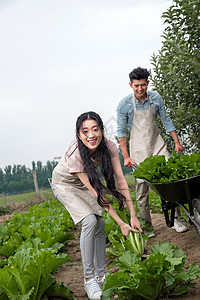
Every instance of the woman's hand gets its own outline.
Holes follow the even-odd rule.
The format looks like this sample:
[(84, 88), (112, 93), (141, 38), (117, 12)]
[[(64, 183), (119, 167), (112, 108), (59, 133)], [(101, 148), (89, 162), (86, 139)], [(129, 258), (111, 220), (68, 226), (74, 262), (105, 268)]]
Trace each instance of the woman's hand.
[(141, 227), (141, 225), (137, 217), (135, 216), (133, 217), (132, 217), (130, 221), (131, 225), (132, 228), (137, 229), (135, 228), (139, 229), (140, 232), (143, 233), (143, 231)]
[(125, 223), (124, 223), (121, 225), (120, 226), (122, 234), (126, 236), (127, 240), (128, 239), (129, 233), (130, 231), (134, 232), (138, 232), (138, 230), (133, 228), (129, 225)]

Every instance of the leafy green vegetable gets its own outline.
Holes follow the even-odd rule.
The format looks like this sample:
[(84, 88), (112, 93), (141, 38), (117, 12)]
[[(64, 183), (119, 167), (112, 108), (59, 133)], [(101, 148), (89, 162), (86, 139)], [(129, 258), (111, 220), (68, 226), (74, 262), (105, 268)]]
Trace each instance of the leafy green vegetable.
[(75, 299), (72, 292), (65, 286), (61, 284), (57, 284), (53, 275), (58, 267), (63, 263), (71, 260), (70, 256), (66, 254), (58, 254), (58, 250), (62, 248), (67, 239), (72, 239), (75, 237), (70, 232), (72, 225), (72, 219), (61, 203), (55, 200), (49, 200), (30, 208), (28, 212), (15, 214), (9, 221), (4, 222), (4, 225), (0, 226), (0, 253), (9, 259), (0, 259), (0, 294), (0, 300), (6, 300), (10, 299), (15, 300), (31, 300), (48, 299), (47, 296), (59, 294), (66, 299), (70, 300)]
[(7, 264), (8, 263), (7, 259), (4, 259), (4, 261), (1, 257), (0, 259), (0, 268)]
[(152, 213), (161, 213), (163, 212), (161, 204), (160, 198), (154, 191), (150, 189), (149, 192), (149, 203), (151, 210)]
[(6, 257), (13, 255), (17, 251), (21, 244), (23, 244), (27, 241), (32, 241), (38, 238), (41, 244), (41, 248), (48, 248), (50, 247), (55, 248), (58, 243), (65, 241), (69, 238), (72, 239), (73, 237), (69, 232), (72, 225), (72, 220), (68, 213), (64, 207), (61, 203), (55, 200), (50, 200), (42, 203), (38, 205), (35, 205), (29, 209), (29, 211), (21, 213), (17, 213), (9, 220), (3, 223), (5, 224), (0, 227), (0, 253)]
[(113, 294), (117, 293), (119, 299), (145, 299), (153, 300), (172, 295), (180, 295), (186, 292), (188, 286), (192, 284), (191, 281), (199, 277), (200, 277), (200, 266), (190, 263), (188, 271), (182, 271), (186, 258), (184, 251), (174, 246), (170, 243), (161, 243), (161, 242), (152, 247), (152, 252), (143, 262), (140, 257), (135, 253), (128, 251), (116, 258), (112, 265), (119, 266), (119, 270), (114, 274), (108, 274), (103, 284), (103, 292), (102, 299), (105, 300), (111, 299)]
[(35, 300), (35, 299), (39, 300), (48, 288), (55, 282), (55, 278), (53, 275), (56, 269), (62, 264), (67, 261), (71, 260), (69, 255), (63, 253), (56, 255), (52, 249), (45, 249), (39, 250), (28, 248), (17, 252), (14, 256), (9, 257), (8, 261), (8, 265), (4, 266), (0, 271), (0, 292), (5, 293), (7, 296), (18, 297), (19, 300), (22, 296), (26, 299)]
[(145, 250), (145, 245), (142, 234), (139, 232), (137, 233), (129, 232), (129, 240), (132, 247), (133, 251), (134, 252), (140, 256), (144, 254)]
[(128, 250), (135, 253), (140, 256), (143, 255), (147, 246), (148, 237), (146, 235), (142, 236), (140, 232), (132, 234), (134, 233), (130, 232), (129, 234), (129, 238), (128, 240), (124, 237), (119, 228), (118, 229), (109, 233), (108, 238), (111, 244), (111, 246), (106, 248), (106, 252), (107, 252), (112, 256), (118, 257), (125, 253)]
[(111, 244), (111, 247), (107, 247), (106, 250), (106, 252), (110, 253), (111, 256), (118, 256), (122, 255), (125, 251), (126, 250), (125, 245), (125, 238), (121, 232), (119, 228), (114, 231), (112, 231), (108, 234), (108, 238)]
[(192, 177), (200, 175), (200, 153), (189, 154), (183, 155), (174, 151), (173, 152), (173, 156), (166, 160), (164, 155), (152, 155), (147, 158), (142, 162), (139, 165), (138, 169), (133, 173), (134, 177), (144, 179), (150, 182), (154, 183), (158, 183), (175, 181)]
[(63, 283), (56, 283), (58, 284), (53, 284), (46, 292), (47, 296), (54, 297), (58, 297), (63, 298), (69, 300), (76, 300), (76, 298), (71, 290)]

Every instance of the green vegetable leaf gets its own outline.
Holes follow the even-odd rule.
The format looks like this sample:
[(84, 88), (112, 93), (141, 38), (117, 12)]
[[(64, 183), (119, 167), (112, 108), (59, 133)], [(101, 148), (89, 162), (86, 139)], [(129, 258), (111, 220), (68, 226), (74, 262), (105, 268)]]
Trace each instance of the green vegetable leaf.
[(53, 284), (46, 292), (47, 296), (52, 297), (58, 297), (63, 298), (69, 300), (76, 300), (76, 298), (71, 290), (63, 283), (55, 283), (57, 284)]
[(134, 173), (134, 177), (144, 179), (150, 182), (154, 183), (158, 183), (176, 181), (200, 175), (200, 153), (197, 153), (182, 155), (173, 150), (173, 156), (166, 161), (165, 157), (162, 155), (151, 155), (139, 164), (139, 166)]

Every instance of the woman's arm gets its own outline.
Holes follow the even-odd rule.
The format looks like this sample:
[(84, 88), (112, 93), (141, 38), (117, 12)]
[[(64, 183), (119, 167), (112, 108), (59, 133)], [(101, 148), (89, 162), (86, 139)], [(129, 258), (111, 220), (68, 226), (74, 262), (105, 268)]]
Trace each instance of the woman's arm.
[[(123, 234), (124, 235), (128, 238), (129, 232), (131, 231), (135, 232), (139, 231), (134, 228), (138, 227), (136, 228), (140, 229), (140, 224), (138, 220), (138, 226), (130, 226), (124, 222), (123, 221), (118, 215), (111, 204), (108, 204), (108, 207), (105, 207), (105, 209), (117, 223), (120, 227)], [(87, 173), (76, 173), (76, 174), (84, 185), (93, 193), (96, 198), (97, 198), (97, 194), (95, 190), (91, 185), (89, 181)], [(136, 214), (135, 216), (135, 222), (136, 220)], [(134, 211), (134, 206), (133, 209)], [(132, 203), (132, 200), (131, 201)], [(136, 222), (135, 223), (136, 225)]]
[(114, 172), (117, 185), (117, 187), (122, 195), (126, 198), (126, 204), (129, 210), (131, 218), (131, 224), (132, 228), (138, 228), (142, 233), (141, 225), (138, 219), (137, 218), (136, 214), (131, 197), (128, 185), (124, 177), (119, 158), (119, 155), (116, 156), (111, 159), (111, 160)]
[(97, 199), (97, 194), (95, 190), (91, 185), (89, 181), (89, 179), (87, 173), (83, 172), (79, 172), (81, 173), (76, 173), (76, 174), (84, 185), (86, 186), (86, 188), (92, 192)]

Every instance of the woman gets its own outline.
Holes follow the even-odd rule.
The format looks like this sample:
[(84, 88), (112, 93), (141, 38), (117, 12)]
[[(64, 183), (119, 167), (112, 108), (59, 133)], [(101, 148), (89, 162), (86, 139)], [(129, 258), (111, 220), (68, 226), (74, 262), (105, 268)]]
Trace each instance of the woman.
[[(76, 125), (76, 134), (77, 140), (74, 141), (69, 148), (53, 171), (52, 182), (58, 197), (69, 212), (75, 224), (81, 221), (81, 231), (80, 244), (84, 273), (84, 286), (89, 299), (100, 299), (102, 293), (101, 286), (106, 274), (105, 254), (106, 244), (106, 238), (102, 207), (110, 214), (119, 225), (122, 232), (127, 238), (130, 231), (137, 232), (137, 228), (142, 231), (140, 223), (137, 218), (127, 184), (122, 171), (117, 148), (114, 142), (109, 140), (104, 137), (104, 128), (103, 123), (99, 115), (94, 112), (88, 112), (80, 115), (77, 120)], [(123, 222), (105, 196), (106, 193), (111, 194), (119, 202), (119, 206), (122, 210), (125, 202), (130, 212), (131, 220), (130, 219), (131, 226)], [(97, 167), (100, 167), (102, 175), (104, 176), (106, 183), (106, 187), (102, 185)], [(116, 190), (114, 176), (116, 180), (119, 192)]]

